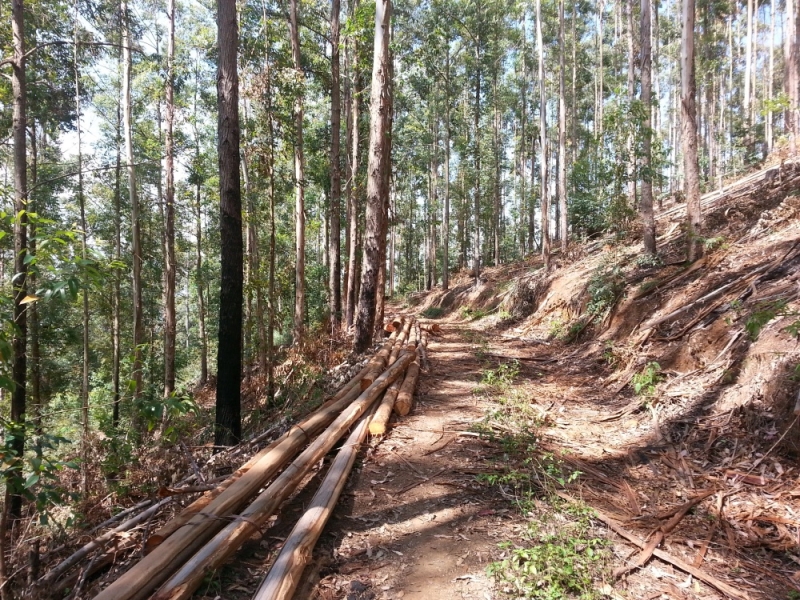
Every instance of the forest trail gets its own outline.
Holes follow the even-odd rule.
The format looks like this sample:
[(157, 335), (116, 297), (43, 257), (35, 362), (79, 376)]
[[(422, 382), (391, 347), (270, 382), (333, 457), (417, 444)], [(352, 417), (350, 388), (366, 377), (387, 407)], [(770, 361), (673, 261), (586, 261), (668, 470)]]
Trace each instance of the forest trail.
[(485, 461), (494, 451), (470, 429), (481, 420), (489, 408), (485, 400), (472, 394), (479, 381), (481, 365), (464, 338), (480, 334), (472, 328), (448, 325), (441, 336), (431, 339), (429, 349), (431, 368), (420, 380), (415, 408), (409, 416), (396, 422), (385, 438), (368, 450), (360, 469), (353, 475), (315, 555), (322, 555), (307, 572), (306, 587), (299, 589), (294, 598), (313, 597), (315, 588), (319, 598), (392, 598), (440, 600), (455, 598), (491, 598), (493, 585), (485, 570), (495, 551), (509, 508), (498, 510), (495, 494), (476, 482), (476, 475), (491, 471)]
[[(326, 529), (295, 598), (366, 600), (472, 598), (503, 598), (515, 588), (486, 574), (488, 565), (508, 557), (508, 548), (531, 545), (530, 528), (571, 530), (577, 518), (553, 496), (553, 489), (564, 490), (643, 539), (681, 507), (694, 498), (704, 497), (682, 515), (660, 548), (669, 555), (700, 567), (700, 573), (741, 595), (727, 595), (656, 557), (618, 581), (609, 574), (636, 559), (638, 549), (619, 538), (603, 523), (593, 519), (590, 536), (610, 540), (600, 582), (595, 579), (593, 597), (784, 599), (792, 585), (784, 564), (768, 553), (748, 553), (735, 514), (750, 503), (741, 485), (723, 490), (717, 475), (731, 461), (709, 454), (708, 446), (726, 434), (720, 415), (704, 414), (696, 409), (669, 419), (643, 407), (636, 397), (616, 391), (608, 364), (596, 356), (592, 344), (569, 346), (520, 338), (472, 323), (442, 322), (442, 335), (430, 341), (431, 370), (421, 378), (417, 404), (411, 416), (398, 420), (384, 439), (372, 444)], [(728, 521), (715, 521), (725, 502)]]

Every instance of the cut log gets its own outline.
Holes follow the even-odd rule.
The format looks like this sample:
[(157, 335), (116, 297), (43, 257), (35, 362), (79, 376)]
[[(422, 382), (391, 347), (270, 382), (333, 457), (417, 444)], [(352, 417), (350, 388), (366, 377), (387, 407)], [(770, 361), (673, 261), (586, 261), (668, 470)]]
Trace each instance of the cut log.
[(381, 435), (385, 434), (388, 427), (388, 422), (391, 416), (392, 410), (404, 378), (401, 376), (396, 379), (384, 394), (383, 398), (369, 425), (369, 431), (371, 435)]
[[(287, 497), (293, 493), (306, 474), (333, 446), (359, 417), (366, 412), (379, 396), (407, 367), (415, 358), (415, 354), (403, 354), (346, 410), (295, 459), (234, 521), (229, 524), (195, 554), (152, 596), (152, 600), (179, 600), (189, 598), (202, 582), (207, 572), (220, 566), (250, 537), (259, 532), (260, 528)], [(143, 593), (135, 597), (146, 597), (153, 586), (146, 584)], [(108, 599), (117, 597), (107, 595)]]
[(415, 353), (416, 360), (409, 366), (393, 407), (394, 412), (400, 416), (406, 416), (412, 408), (416, 384), (419, 373), (419, 355)]
[(380, 375), (386, 368), (389, 363), (389, 359), (393, 349), (397, 344), (397, 339), (389, 339), (381, 348), (370, 361), (371, 367), (363, 376), (359, 382), (360, 392), (366, 390)]
[(318, 410), (271, 445), (251, 467), (204, 507), (201, 512), (195, 514), (178, 530), (97, 596), (95, 600), (123, 600), (147, 598), (152, 590), (162, 583), (206, 542), (226, 524), (225, 518), (241, 510), (252, 496), (288, 462), (318, 432), (331, 423), (352, 400), (351, 396), (346, 396)]
[(370, 414), (365, 414), (354, 429), (337, 455), (313, 499), (309, 507), (297, 523), (282, 547), (281, 551), (255, 594), (252, 600), (290, 600), (296, 588), (303, 570), (310, 560), (312, 552), (341, 494), (367, 432), (367, 425), (370, 420)]
[(125, 532), (151, 517), (163, 506), (172, 501), (172, 498), (166, 498), (124, 522), (115, 528), (92, 540), (52, 569), (36, 582), (36, 587), (44, 591), (51, 586), (70, 569), (95, 551), (103, 548), (120, 533)]
[(429, 339), (429, 332), (425, 330), (422, 330), (421, 335), (421, 343), (419, 347), (420, 352), (421, 364), (423, 371), (427, 372), (430, 367), (427, 351), (427, 346)]
[(405, 319), (402, 331), (399, 335), (390, 355), (387, 364), (392, 365), (399, 354), (405, 347), (410, 328), (414, 320), (411, 316), (410, 318)]

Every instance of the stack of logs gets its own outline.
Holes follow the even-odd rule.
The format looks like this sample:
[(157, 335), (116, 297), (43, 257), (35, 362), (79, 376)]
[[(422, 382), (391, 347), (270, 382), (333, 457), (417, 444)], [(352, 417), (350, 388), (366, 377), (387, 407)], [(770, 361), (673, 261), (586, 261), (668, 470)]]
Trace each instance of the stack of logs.
[[(222, 483), (199, 498), (147, 539), (143, 558), (96, 596), (98, 600), (178, 599), (189, 598), (209, 572), (222, 566), (248, 539), (257, 534), (283, 502), (298, 489), (308, 474), (347, 432), (351, 431), (307, 511), (298, 523), (254, 598), (290, 598), (303, 569), (353, 466), (359, 448), (369, 430), (373, 435), (384, 434), (392, 411), (404, 416), (410, 411), (421, 365), (426, 363), (427, 336), (413, 318), (400, 318), (386, 325), (391, 334), (362, 370), (314, 412), (258, 453)], [(82, 557), (106, 547), (111, 540), (106, 535), (93, 541), (49, 572), (36, 583), (43, 598)]]

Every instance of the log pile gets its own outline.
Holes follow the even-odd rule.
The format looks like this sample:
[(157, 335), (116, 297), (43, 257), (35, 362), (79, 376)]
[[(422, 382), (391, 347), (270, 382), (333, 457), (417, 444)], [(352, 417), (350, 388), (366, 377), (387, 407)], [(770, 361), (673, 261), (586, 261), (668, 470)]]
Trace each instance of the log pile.
[[(100, 600), (170, 599), (189, 598), (210, 571), (223, 565), (252, 535), (256, 534), (285, 500), (296, 491), (314, 466), (353, 428), (350, 435), (312, 504), (311, 512), (302, 518), (284, 550), (291, 555), (275, 564), (280, 567), (264, 583), (264, 589), (277, 592), (259, 592), (261, 597), (288, 597), (294, 587), (284, 581), (297, 573), (297, 564), (308, 557), (345, 483), (360, 445), (380, 413), (384, 433), (396, 398), (401, 400), (403, 408), (393, 407), (398, 414), (406, 414), (411, 405), (425, 340), (412, 318), (393, 320), (387, 327), (388, 338), (363, 368), (315, 411), (251, 458), (229, 477), (205, 493), (146, 539), (143, 557), (95, 597)], [(159, 508), (173, 500), (169, 497), (156, 504), (149, 503), (145, 511), (95, 539), (39, 579), (36, 585), (41, 597), (62, 588), (64, 582), (83, 584), (90, 573), (113, 561), (117, 554), (108, 548), (115, 544), (120, 549), (120, 533), (153, 516)], [(89, 566), (76, 571), (76, 565), (95, 554)], [(133, 547), (129, 536), (123, 545), (127, 548)]]

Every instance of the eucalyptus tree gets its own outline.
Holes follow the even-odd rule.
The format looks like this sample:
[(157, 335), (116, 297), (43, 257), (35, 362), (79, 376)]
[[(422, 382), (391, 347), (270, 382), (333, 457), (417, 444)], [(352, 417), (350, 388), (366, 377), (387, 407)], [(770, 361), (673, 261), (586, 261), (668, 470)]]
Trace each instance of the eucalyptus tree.
[(217, 85), (218, 109), (218, 132), (221, 268), (215, 429), (215, 445), (234, 445), (241, 437), (241, 406), (240, 393), (242, 312), (243, 296), (243, 257), (240, 167), (239, 87), (238, 66), (238, 34), (236, 0), (217, 0), (218, 45), (219, 49)]
[(363, 266), (358, 308), (355, 326), (354, 351), (359, 352), (366, 350), (372, 338), (374, 327), (380, 255), (380, 245), (386, 242), (381, 238), (386, 188), (383, 181), (388, 171), (386, 163), (390, 154), (384, 150), (388, 140), (389, 108), (391, 104), (391, 85), (389, 80), (391, 76), (389, 45), (392, 0), (376, 0), (374, 51), (370, 106), (370, 138), (368, 164), (366, 226), (363, 254)]
[(174, 128), (176, 111), (174, 93), (175, 89), (175, 47), (176, 5), (175, 0), (167, 0), (167, 19), (168, 23), (167, 46), (167, 69), (165, 85), (166, 118), (165, 129), (165, 164), (166, 174), (164, 240), (164, 254), (165, 258), (164, 277), (164, 396), (168, 397), (175, 391), (175, 362), (177, 321), (175, 303), (175, 293), (177, 264), (175, 250), (175, 170), (174, 166), (175, 156)]
[(340, 50), (340, 0), (332, 0), (331, 5), (331, 105), (330, 182), (331, 188), (329, 214), (330, 224), (328, 253), (330, 257), (329, 276), (329, 308), (332, 333), (340, 326), (342, 305), (341, 298), (340, 206), (341, 192), (340, 144), (341, 112)]
[(651, 166), (652, 158), (651, 137), (652, 133), (651, 122), (652, 87), (651, 82), (652, 61), (651, 46), (651, 0), (641, 0), (641, 54), (640, 58), (641, 72), (641, 100), (644, 105), (645, 113), (642, 136), (642, 162), (643, 178), (641, 189), (640, 211), (643, 227), (643, 241), (645, 253), (652, 255), (656, 255), (656, 247), (655, 224), (653, 210), (653, 187)]
[(693, 262), (702, 256), (702, 218), (700, 204), (700, 188), (697, 149), (695, 62), (694, 49), (695, 0), (683, 0), (681, 52), (681, 70), (682, 140), (684, 159), (685, 184), (686, 188), (688, 260)]

